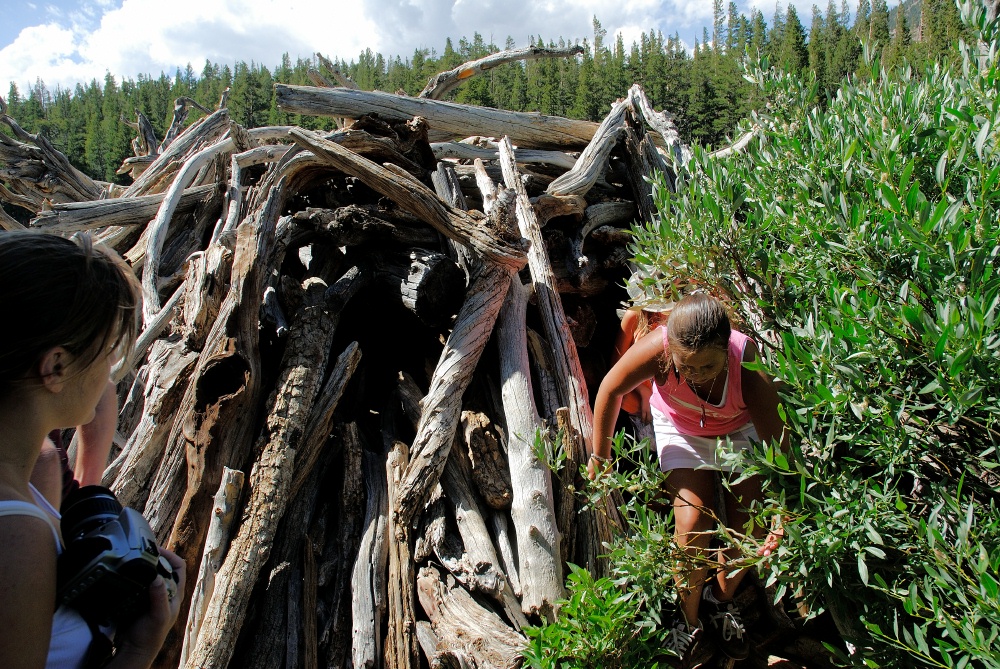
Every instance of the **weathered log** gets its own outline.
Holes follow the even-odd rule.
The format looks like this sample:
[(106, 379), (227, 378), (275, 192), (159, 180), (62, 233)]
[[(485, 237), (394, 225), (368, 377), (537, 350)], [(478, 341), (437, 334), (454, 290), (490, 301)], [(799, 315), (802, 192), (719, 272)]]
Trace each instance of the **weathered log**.
[(149, 479), (163, 452), (178, 408), (187, 387), (198, 356), (196, 352), (187, 350), (176, 342), (158, 340), (153, 346), (147, 364), (148, 374), (144, 392), (144, 407), (140, 422), (131, 432), (125, 446), (104, 476), (115, 478), (109, 485), (123, 505), (134, 508), (144, 508), (149, 488)]
[(525, 644), (524, 638), (515, 632), (494, 613), (483, 608), (461, 587), (453, 583), (450, 577), (445, 582), (438, 570), (432, 567), (422, 567), (417, 578), (417, 589), (421, 605), (428, 617), (438, 641), (439, 652), (453, 653), (472, 669), (516, 669), (522, 666), (521, 650)]
[(501, 391), (508, 432), (507, 448), (511, 482), (514, 490), (511, 513), (517, 544), (522, 598), (521, 605), (525, 613), (551, 619), (555, 602), (564, 596), (560, 547), (561, 538), (555, 519), (551, 476), (546, 463), (539, 460), (534, 449), (535, 441), (543, 427), (535, 408), (528, 357), (525, 320), (528, 294), (518, 278), (513, 281), (496, 325), (501, 369)]
[(241, 625), (246, 614), (251, 589), (271, 550), (271, 541), (288, 502), (287, 496), (293, 479), (296, 448), (320, 387), (319, 375), (312, 370), (325, 368), (335, 326), (326, 310), (324, 297), (327, 285), (315, 276), (305, 281), (306, 300), (290, 332), (277, 392), (266, 425), (264, 440), (266, 444), (251, 474), (251, 492), (247, 507), (248, 517), (241, 526), (219, 575), (218, 586), (207, 610), (203, 630), (191, 655), (191, 661), (197, 666), (220, 666), (228, 663)]
[(552, 350), (541, 334), (529, 328), (527, 332), (528, 349), (534, 366), (534, 371), (539, 383), (537, 395), (540, 399), (541, 406), (539, 411), (541, 416), (547, 424), (551, 425), (555, 423), (556, 413), (560, 406), (559, 394), (555, 379), (555, 365), (552, 359)]
[(187, 128), (168, 145), (162, 145), (158, 157), (133, 184), (127, 188), (122, 197), (131, 197), (150, 194), (163, 191), (162, 182), (177, 172), (186, 158), (195, 154), (203, 148), (214, 143), (227, 132), (229, 124), (228, 111), (220, 110), (197, 121)]
[[(165, 451), (151, 489), (145, 512), (158, 539), (192, 565), (199, 559), (214, 491), (218, 487), (224, 467), (247, 462), (257, 427), (256, 415), (262, 392), (257, 306), (273, 257), (273, 243), (278, 211), (284, 196), (284, 182), (278, 181), (268, 192), (268, 197), (256, 214), (240, 226), (230, 287), (210, 332), (193, 374), (194, 382), (188, 385), (170, 432)], [(205, 626), (215, 631), (211, 604), (207, 610)], [(186, 604), (182, 604), (180, 620), (186, 617)], [(198, 657), (197, 645), (191, 657)], [(253, 308), (238, 308), (251, 303)], [(180, 633), (182, 622), (174, 630)]]
[(465, 80), (501, 65), (522, 60), (532, 60), (546, 58), (563, 58), (574, 57), (583, 53), (584, 49), (580, 44), (566, 47), (554, 48), (535, 46), (507, 50), (489, 55), (482, 58), (466, 62), (451, 70), (439, 73), (430, 78), (424, 89), (418, 94), (419, 98), (439, 100)]
[[(52, 208), (39, 212), (37, 216), (31, 220), (30, 225), (48, 232), (63, 234), (111, 226), (145, 225), (154, 217), (165, 195), (160, 193), (146, 196), (56, 204)], [(184, 190), (177, 204), (176, 213), (184, 214), (192, 212), (199, 203), (203, 202), (219, 188), (214, 185), (205, 185)]]
[[(419, 652), (416, 629), (414, 574), (409, 523), (401, 523), (399, 514), (389, 511), (387, 532), (389, 536), (388, 607), (388, 633), (384, 647), (385, 669), (417, 669), (419, 665)], [(389, 453), (387, 463), (387, 494), (390, 506), (400, 495), (399, 487), (409, 466), (409, 448), (405, 443), (396, 441)]]
[(30, 204), (29, 208), (33, 213), (43, 209), (43, 203), (68, 202), (99, 199), (103, 189), (89, 177), (73, 167), (65, 155), (55, 149), (43, 135), (27, 133), (7, 112), (7, 103), (0, 97), (0, 122), (8, 126), (14, 134), (13, 138), (0, 133), (0, 163), (7, 165), (6, 169), (0, 170), (0, 178), (4, 179), (15, 194), (19, 196), (19, 206)]
[(0, 227), (7, 231), (25, 229), (25, 226), (12, 217), (0, 206)]
[(245, 640), (229, 664), (246, 669), (268, 669), (275, 666), (299, 666), (301, 622), (303, 615), (302, 598), (305, 592), (304, 573), (306, 559), (314, 559), (315, 546), (309, 536), (309, 531), (314, 515), (321, 512), (319, 501), (325, 470), (334, 461), (333, 452), (327, 454), (319, 469), (312, 472), (299, 494), (294, 497), (275, 537), (266, 575), (266, 587), (256, 600), (255, 615), (244, 622), (241, 637)]
[(645, 131), (635, 113), (630, 110), (626, 113), (624, 130), (625, 160), (636, 205), (640, 213), (640, 223), (649, 224), (656, 220), (659, 214), (652, 193), (651, 185), (657, 173), (665, 176), (668, 189), (673, 190), (674, 186), (673, 175), (654, 146), (650, 135)]
[(501, 566), (516, 597), (521, 598), (523, 594), (518, 570), (519, 568), (512, 547), (509, 517), (508, 512), (495, 510), (488, 514), (488, 524), (494, 539), (501, 562)]
[[(439, 162), (435, 171), (431, 173), (432, 184), (438, 197), (453, 208), (464, 210), (470, 209), (461, 187), (460, 180), (451, 165), (445, 162)], [(463, 271), (466, 286), (468, 285), (470, 277), (474, 274), (475, 268), (478, 262), (470, 249), (454, 240), (446, 238), (445, 241), (447, 249), (449, 255)]]
[(662, 146), (666, 151), (673, 165), (685, 165), (691, 156), (691, 150), (681, 142), (679, 133), (674, 120), (674, 116), (665, 110), (656, 113), (641, 86), (634, 83), (629, 90), (627, 96), (635, 113), (641, 117), (644, 122), (657, 132), (659, 137), (662, 141)]
[[(319, 458), (322, 449), (329, 435), (333, 419), (334, 411), (343, 395), (347, 383), (353, 375), (361, 359), (361, 353), (357, 342), (352, 342), (337, 359), (334, 370), (318, 395), (313, 412), (306, 426), (296, 456), (295, 475), (291, 487), (291, 494), (295, 495)], [(327, 299), (327, 308), (332, 311), (340, 312), (335, 305), (339, 302)], [(340, 282), (333, 287), (335, 291)]]
[(332, 88), (337, 86), (337, 84), (328, 79), (317, 70), (314, 68), (308, 68), (307, 72), (307, 76), (314, 85), (318, 87)]
[(133, 181), (137, 179), (156, 160), (156, 154), (151, 155), (145, 155), (128, 157), (124, 159), (121, 165), (116, 171), (117, 175), (128, 174)]
[(180, 656), (179, 666), (184, 667), (191, 648), (196, 641), (204, 618), (204, 610), (214, 591), (216, 576), (228, 549), (233, 522), (236, 514), (236, 507), (244, 481), (244, 472), (225, 468), (223, 475), (222, 482), (215, 497), (212, 518), (209, 524), (200, 568), (198, 572), (183, 638), (183, 645)]
[(135, 130), (138, 135), (133, 139), (132, 143), (134, 155), (138, 157), (142, 157), (154, 155), (159, 152), (154, 129), (145, 114), (137, 110), (135, 123), (129, 122), (123, 115), (120, 119)]
[(331, 89), (275, 84), (275, 91), (278, 107), (284, 112), (321, 116), (357, 118), (366, 114), (375, 113), (384, 118), (405, 120), (418, 116), (425, 118), (430, 126), (430, 136), (433, 141), (444, 141), (462, 139), (471, 135), (480, 135), (497, 137), (506, 135), (523, 148), (562, 149), (580, 149), (588, 143), (598, 126), (593, 123), (531, 113), (511, 112), (470, 105), (400, 96), (381, 92), (366, 92), (344, 89)]
[(481, 496), (492, 509), (505, 510), (510, 508), (513, 496), (510, 471), (497, 429), (486, 414), (470, 411), (463, 411), (461, 421), (464, 445), (467, 450), (468, 473), (475, 484)]
[(619, 227), (628, 226), (634, 219), (637, 212), (635, 203), (630, 201), (623, 202), (608, 202), (598, 203), (588, 206), (584, 212), (584, 223), (572, 237), (570, 243), (570, 262), (581, 269), (591, 264), (588, 256), (584, 254), (583, 248), (587, 238), (594, 230), (604, 225)]
[(336, 526), (326, 541), (327, 549), (324, 553), (324, 567), (328, 574), (325, 578), (325, 589), (330, 593), (324, 598), (327, 603), (325, 630), (323, 634), (326, 645), (325, 661), (327, 666), (349, 666), (353, 648), (352, 613), (352, 570), (361, 558), (359, 548), (365, 526), (365, 499), (366, 493), (363, 475), (363, 463), (364, 451), (362, 439), (357, 424), (353, 422), (339, 426), (335, 439), (340, 442), (343, 459), (340, 469), (342, 476), (342, 486), (339, 494), (330, 506), (330, 515), (337, 515)]
[(468, 463), (462, 464), (465, 458), (460, 449), (453, 448), (441, 480), (442, 487), (448, 499), (454, 507), (455, 518), (464, 551), (460, 559), (461, 569), (455, 575), (471, 590), (481, 591), (493, 597), (502, 608), (516, 628), (520, 629), (528, 624), (522, 613), (509, 583), (501, 570), (501, 565), (494, 547), (484, 518), (467, 479)]
[[(157, 149), (157, 153), (163, 153), (176, 139), (184, 130), (184, 124), (192, 106), (197, 109), (207, 116), (212, 112), (190, 98), (182, 96), (175, 99), (172, 122), (165, 135), (163, 140)], [(219, 109), (223, 109), (226, 105), (222, 104)]]
[(460, 308), (465, 291), (465, 278), (462, 271), (452, 260), (442, 253), (413, 247), (406, 258), (398, 254), (376, 253), (371, 257), (378, 281), (387, 285), (398, 295), (403, 306), (430, 327), (439, 327), (448, 323)]
[(408, 467), (393, 502), (398, 526), (409, 526), (417, 512), (427, 500), (431, 490), (437, 483), (445, 466), (459, 419), (461, 397), (471, 379), (475, 367), (487, 342), (509, 282), (509, 271), (499, 265), (485, 264), (470, 289), (436, 367), (429, 392), (423, 403), (423, 408)]
[(730, 145), (712, 152), (709, 155), (714, 158), (725, 158), (732, 154), (741, 152), (756, 137), (761, 134), (762, 128), (755, 125), (751, 130), (747, 131), (738, 139)]
[[(171, 301), (183, 299), (183, 317), (176, 333), (167, 341), (155, 341), (148, 363), (145, 408), (140, 422), (132, 432), (125, 448), (119, 456), (113, 488), (125, 505), (139, 508), (146, 504), (151, 469), (159, 462), (167, 446), (175, 421), (175, 415), (185, 398), (194, 401), (187, 393), (188, 385), (209, 331), (217, 315), (229, 281), (233, 260), (233, 250), (222, 244), (215, 244), (191, 261), (184, 291), (178, 290)], [(146, 347), (145, 340), (157, 332), (157, 322), (143, 331), (135, 347), (138, 352)], [(116, 379), (131, 366), (131, 357), (127, 364), (113, 369), (112, 376)]]
[(417, 220), (377, 205), (347, 205), (333, 210), (327, 209), (309, 208), (294, 214), (293, 221), (304, 228), (316, 231), (325, 240), (335, 246), (356, 246), (371, 244), (381, 248), (387, 243), (404, 247), (431, 247), (439, 241), (439, 233), (422, 226), (408, 225), (403, 222), (403, 217), (416, 224)]
[[(521, 179), (528, 193), (533, 197), (545, 193), (546, 189), (553, 181), (553, 177), (530, 172), (524, 167), (521, 171)], [(478, 187), (477, 179), (474, 166), (460, 164), (453, 167), (458, 177), (464, 193), (474, 192)], [(484, 170), (492, 181), (503, 182), (502, 172), (497, 164), (484, 164)]]
[(563, 542), (560, 547), (561, 555), (563, 563), (574, 561), (578, 552), (578, 542), (586, 543), (593, 528), (593, 523), (583, 526), (574, 522), (576, 518), (578, 484), (582, 483), (578, 474), (579, 467), (585, 462), (586, 455), (585, 447), (580, 436), (572, 426), (569, 410), (561, 406), (556, 413), (557, 436), (560, 440), (558, 446), (566, 457), (563, 466), (558, 473), (559, 483), (557, 487), (557, 526), (563, 530)]
[(608, 160), (624, 127), (624, 117), (629, 103), (627, 99), (620, 99), (613, 104), (611, 110), (604, 119), (572, 169), (549, 184), (547, 193), (557, 195), (585, 195), (591, 188), (606, 169)]
[(496, 262), (518, 268), (523, 265), (523, 255), (519, 247), (485, 229), (463, 211), (446, 207), (431, 190), (412, 181), (405, 183), (394, 173), (334, 143), (323, 139), (314, 134), (299, 130), (291, 130), (290, 135), (293, 140), (342, 171), (358, 178), (371, 188), (391, 199), (401, 207), (425, 221), (447, 236), (470, 245), (478, 252)]
[(563, 404), (571, 409), (576, 427), (584, 434), (589, 434), (592, 429), (592, 421), (587, 390), (579, 360), (558, 294), (555, 289), (552, 270), (534, 210), (518, 177), (510, 142), (505, 138), (501, 143), (502, 166), (506, 186), (517, 194), (517, 220), (522, 236), (531, 241), (528, 258), (534, 292), (542, 318), (545, 333), (554, 349), (553, 359), (556, 365), (556, 376)]
[(384, 575), (388, 559), (389, 537), (387, 530), (388, 502), (386, 487), (387, 483), (384, 459), (379, 455), (366, 451), (363, 455), (363, 472), (367, 503), (364, 521), (364, 528), (357, 558), (354, 564), (352, 582), (352, 603), (353, 641), (352, 662), (355, 669), (373, 669), (380, 666), (382, 655), (382, 624), (386, 611), (386, 585)]
[[(467, 160), (474, 160), (478, 158), (484, 160), (498, 160), (500, 151), (492, 141), (488, 147), (477, 146), (463, 142), (437, 142), (431, 144), (431, 149), (438, 160), (448, 159)], [(518, 164), (530, 164), (535, 163), (546, 164), (568, 170), (576, 164), (576, 157), (561, 151), (545, 151), (519, 148), (514, 151)]]
[(315, 55), (320, 65), (327, 69), (334, 77), (339, 85), (345, 88), (352, 89), (358, 89), (358, 85), (353, 80), (350, 76), (342, 72), (339, 67), (323, 55), (317, 52)]
[[(528, 259), (534, 290), (546, 336), (553, 349), (552, 359), (555, 365), (555, 376), (561, 404), (570, 410), (570, 425), (585, 441), (593, 430), (593, 417), (581, 364), (554, 282), (552, 270), (534, 211), (519, 179), (509, 139), (501, 140), (501, 162), (506, 185), (517, 193), (517, 220), (523, 236), (531, 240)], [(604, 545), (612, 539), (611, 531), (604, 514), (588, 510), (581, 513), (578, 520), (580, 525), (589, 525), (591, 530), (583, 534), (586, 540), (578, 543), (577, 563), (602, 574), (606, 566), (606, 559), (602, 558)], [(568, 464), (575, 469), (581, 461), (571, 458)]]
[(540, 227), (544, 227), (552, 218), (571, 216), (578, 221), (583, 218), (588, 202), (580, 195), (568, 195), (560, 196), (545, 194), (531, 199)]

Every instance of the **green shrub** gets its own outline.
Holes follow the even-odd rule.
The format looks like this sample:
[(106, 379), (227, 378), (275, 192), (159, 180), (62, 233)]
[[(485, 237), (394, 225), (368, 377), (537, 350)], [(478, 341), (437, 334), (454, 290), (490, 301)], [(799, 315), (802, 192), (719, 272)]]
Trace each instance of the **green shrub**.
[[(828, 609), (848, 644), (842, 661), (856, 667), (1000, 667), (1000, 575), (1000, 486), (996, 448), (1000, 438), (1000, 246), (1000, 172), (997, 22), (988, 26), (978, 5), (965, 3), (962, 14), (988, 47), (960, 45), (960, 67), (930, 66), (918, 74), (909, 68), (887, 74), (873, 61), (869, 79), (845, 82), (834, 99), (820, 101), (815, 84), (759, 66), (747, 71), (769, 102), (743, 125), (759, 134), (743, 152), (718, 159), (699, 149), (678, 176), (676, 194), (654, 185), (661, 220), (635, 230), (635, 261), (669, 278), (683, 276), (728, 298), (744, 327), (763, 343), (765, 368), (780, 381), (785, 417), (793, 436), (789, 453), (763, 444), (747, 455), (747, 473), (764, 475), (770, 503), (784, 510), (787, 538), (768, 565), (766, 577), (781, 593), (796, 590), (815, 614)], [(616, 580), (592, 582), (577, 572), (571, 579), (571, 598), (555, 625), (532, 633), (533, 648), (541, 638), (580, 650), (586, 646), (573, 634), (603, 634), (624, 645), (630, 624), (642, 641), (654, 640), (648, 610), (655, 592), (670, 598), (669, 584), (640, 584), (655, 536), (669, 536), (658, 523), (644, 527), (639, 506), (633, 506), (627, 533), (610, 549)], [(529, 654), (531, 666), (600, 666), (558, 660), (567, 656), (552, 648), (548, 664)], [(591, 615), (616, 615), (616, 628)], [(615, 592), (631, 608), (613, 609)], [(590, 594), (607, 604), (587, 609)]]
[(770, 102), (748, 121), (760, 134), (743, 153), (717, 160), (697, 149), (675, 192), (655, 188), (662, 220), (636, 232), (636, 259), (671, 276), (679, 273), (719, 291), (766, 346), (766, 368), (781, 381), (786, 420), (794, 435), (791, 453), (758, 447), (749, 472), (767, 476), (769, 493), (786, 510), (788, 537), (768, 575), (783, 591), (799, 587), (814, 610), (828, 609), (854, 650), (849, 661), (869, 666), (1000, 666), (990, 645), (1000, 645), (998, 475), (996, 450), (1000, 409), (1000, 277), (998, 273), (998, 206), (1000, 199), (996, 22), (989, 26), (970, 3), (962, 11), (991, 48), (982, 65), (974, 49), (961, 44), (961, 69), (933, 66), (916, 76), (910, 68), (886, 75), (873, 63), (871, 80), (846, 82), (834, 99), (819, 105), (815, 84), (757, 67), (749, 75)]

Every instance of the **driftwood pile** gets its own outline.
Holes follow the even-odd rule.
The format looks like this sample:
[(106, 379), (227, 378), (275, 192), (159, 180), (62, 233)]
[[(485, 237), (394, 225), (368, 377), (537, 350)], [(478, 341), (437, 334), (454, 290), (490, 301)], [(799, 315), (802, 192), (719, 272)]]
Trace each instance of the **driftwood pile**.
[[(601, 124), (439, 102), (449, 77), (438, 77), (419, 98), (356, 90), (340, 75), (340, 87), (276, 86), (280, 108), (293, 113), (336, 117), (342, 129), (322, 135), (295, 127), (240, 128), (221, 107), (183, 129), (192, 101), (179, 98), (167, 137), (160, 143), (140, 113), (133, 157), (121, 167), (134, 178), (127, 188), (95, 182), (75, 169), (43, 137), (28, 134), (0, 109), (15, 138), (0, 135), (0, 199), (32, 212), (31, 227), (67, 235), (84, 229), (121, 253), (142, 277), (142, 332), (134, 355), (116, 371), (121, 401), (118, 444), (104, 479), (125, 504), (144, 511), (160, 541), (187, 559), (191, 576), (181, 620), (158, 665), (162, 667), (518, 667), (526, 623), (552, 618), (568, 561), (602, 572), (602, 543), (610, 538), (611, 507), (582, 512), (574, 490), (593, 422), (587, 388), (606, 368), (627, 269), (629, 225), (654, 215), (648, 179), (683, 151), (668, 114), (655, 112), (636, 85)], [(535, 455), (543, 442), (559, 442), (568, 457), (555, 475)], [(469, 63), (447, 75), (460, 78), (489, 67)], [(9, 229), (21, 225), (0, 209), (0, 224)]]

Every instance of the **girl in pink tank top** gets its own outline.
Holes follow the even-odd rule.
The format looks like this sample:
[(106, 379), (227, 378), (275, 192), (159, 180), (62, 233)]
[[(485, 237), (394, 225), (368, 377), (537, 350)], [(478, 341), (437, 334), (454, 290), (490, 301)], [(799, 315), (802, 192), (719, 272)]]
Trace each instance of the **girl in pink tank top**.
[[(716, 496), (717, 470), (732, 471), (733, 465), (724, 453), (745, 448), (755, 441), (787, 443), (787, 436), (778, 412), (778, 395), (766, 374), (747, 370), (742, 363), (755, 361), (758, 351), (755, 342), (731, 327), (728, 313), (720, 301), (706, 293), (694, 293), (677, 302), (666, 324), (635, 343), (610, 370), (602, 382), (595, 401), (592, 449), (588, 470), (592, 478), (611, 464), (611, 437), (623, 397), (649, 378), (655, 381), (650, 403), (660, 467), (667, 475), (663, 485), (673, 504), (675, 541), (700, 565), (707, 554)], [(729, 573), (721, 567), (711, 574), (707, 568), (696, 568), (677, 579), (679, 612), (667, 636), (668, 645), (687, 667), (707, 660), (717, 648), (736, 661), (749, 655), (749, 640), (738, 609), (731, 601), (746, 570)], [(766, 530), (753, 522), (749, 506), (763, 497), (759, 479), (750, 478), (723, 489), (726, 517), (733, 534), (764, 538)], [(771, 533), (756, 552), (766, 556), (777, 546), (777, 533)], [(719, 563), (736, 558), (741, 551), (736, 546), (718, 552)]]

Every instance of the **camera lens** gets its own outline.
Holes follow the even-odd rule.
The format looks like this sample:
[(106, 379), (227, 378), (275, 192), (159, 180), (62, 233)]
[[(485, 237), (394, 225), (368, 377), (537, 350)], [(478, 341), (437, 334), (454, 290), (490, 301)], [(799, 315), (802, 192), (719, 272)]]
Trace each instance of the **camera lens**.
[(62, 519), (61, 524), (64, 540), (68, 542), (87, 533), (92, 530), (118, 518), (122, 511), (122, 507), (112, 492), (107, 488), (96, 485), (80, 487), (65, 499), (61, 509)]

